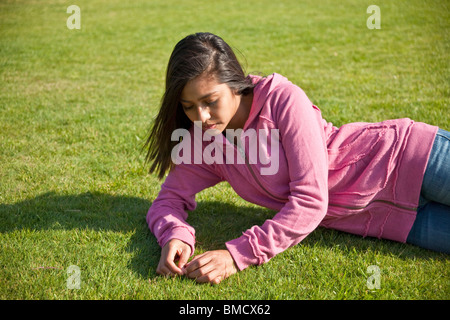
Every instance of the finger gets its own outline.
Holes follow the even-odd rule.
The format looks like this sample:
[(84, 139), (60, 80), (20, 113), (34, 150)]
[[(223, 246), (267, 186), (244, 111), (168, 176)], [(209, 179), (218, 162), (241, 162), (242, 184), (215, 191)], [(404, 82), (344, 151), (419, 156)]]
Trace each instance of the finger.
[(201, 279), (203, 280), (199, 282), (204, 282), (203, 279), (206, 276), (210, 273), (214, 271), (215, 267), (215, 265), (211, 263), (209, 263), (204, 265), (190, 272), (188, 272), (186, 273), (187, 277), (194, 279)]
[(166, 268), (169, 272), (173, 274), (177, 274), (182, 275), (183, 273), (183, 271), (177, 266), (176, 265), (173, 261), (167, 261), (165, 265)]
[(185, 266), (187, 274), (188, 273), (190, 273), (198, 269), (207, 264), (211, 261), (211, 259), (210, 254), (209, 256), (207, 251), (206, 253), (196, 256), (188, 263)]
[(217, 270), (217, 265), (211, 260), (205, 264), (194, 270), (186, 273), (187, 277), (190, 278), (195, 279), (199, 282), (209, 282), (220, 273)]
[(156, 273), (160, 275), (163, 275), (163, 273), (160, 267), (159, 268), (159, 264), (156, 270)]
[(156, 270), (157, 274), (158, 274), (162, 276), (174, 276), (175, 274), (170, 271), (167, 267), (163, 266), (162, 267), (158, 267), (157, 272)]
[(218, 284), (222, 281), (223, 277), (219, 275), (219, 276), (215, 278), (212, 282), (212, 284)]
[[(202, 283), (208, 283), (215, 284), (215, 280), (221, 278), (220, 272), (219, 270), (214, 268), (209, 272), (208, 273), (197, 278), (196, 279), (197, 282)], [(218, 283), (221, 281), (217, 282)]]
[(176, 254), (177, 252), (175, 248), (170, 248), (166, 256), (163, 260), (161, 265), (168, 269), (171, 273), (180, 274), (180, 275), (183, 273), (181, 269), (177, 267), (174, 261), (176, 257)]
[(179, 257), (178, 266), (180, 269), (185, 270), (182, 268), (184, 268), (190, 256), (190, 252), (189, 252), (186, 250), (184, 250), (184, 251), (180, 249)]
[(164, 275), (163, 267), (164, 265), (162, 262), (161, 258), (156, 269), (156, 273), (160, 275)]

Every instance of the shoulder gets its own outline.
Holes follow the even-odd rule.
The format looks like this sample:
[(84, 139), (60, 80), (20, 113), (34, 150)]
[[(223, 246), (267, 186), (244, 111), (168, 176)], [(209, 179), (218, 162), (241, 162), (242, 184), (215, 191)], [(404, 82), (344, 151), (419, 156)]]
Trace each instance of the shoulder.
[(268, 119), (276, 123), (297, 116), (305, 109), (311, 108), (313, 105), (303, 90), (299, 86), (280, 74), (275, 73), (265, 77), (256, 77), (252, 79), (255, 84), (252, 110), (251, 117), (259, 116), (267, 120)]
[(304, 91), (297, 85), (284, 76), (277, 73), (274, 73), (266, 77), (256, 77), (252, 79), (255, 81), (255, 98), (261, 103), (268, 104), (273, 107), (282, 106), (287, 103), (298, 102), (305, 102), (309, 104), (312, 104)]
[(278, 119), (287, 113), (295, 112), (300, 110), (304, 108), (311, 108), (313, 104), (307, 95), (302, 88), (292, 82), (285, 77), (278, 74), (274, 74), (274, 84), (271, 91), (267, 96), (267, 103), (270, 107), (273, 116)]

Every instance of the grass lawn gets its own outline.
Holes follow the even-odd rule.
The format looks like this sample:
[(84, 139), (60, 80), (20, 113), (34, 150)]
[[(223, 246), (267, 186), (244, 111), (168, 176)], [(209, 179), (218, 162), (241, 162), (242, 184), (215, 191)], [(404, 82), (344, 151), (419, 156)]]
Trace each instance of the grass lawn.
[[(298, 245), (283, 252), (266, 264), (237, 273), (217, 286), (200, 285), (187, 278), (163, 278), (155, 274), (161, 250), (145, 222), (146, 212), (157, 195), (161, 182), (153, 175), (147, 174), (141, 149), (164, 88), (164, 74), (169, 56), (176, 42), (186, 35), (198, 31), (208, 31), (218, 34), (238, 50), (248, 73), (281, 73), (303, 88), (313, 102), (321, 108), (324, 118), (337, 126), (354, 121), (374, 122), (392, 118), (407, 117), (450, 129), (449, 85), (450, 7), (447, 0), (377, 0), (252, 1), (96, 0), (2, 0), (0, 7), (0, 299), (446, 299), (450, 299), (450, 263), (447, 255), (432, 252), (409, 245), (351, 235), (319, 228)], [(237, 237), (248, 228), (273, 216), (274, 212), (248, 203), (236, 196), (228, 184), (223, 183), (198, 194), (198, 209), (189, 215), (188, 222), (197, 229), (196, 253), (223, 248), (225, 242)], [(81, 8), (81, 30), (69, 30), (65, 23), (71, 14), (65, 11), (71, 3)], [(381, 30), (366, 27), (367, 6), (377, 4), (381, 11)], [(378, 289), (367, 285), (374, 276), (379, 278)], [(70, 288), (77, 275), (81, 282), (78, 290)], [(67, 273), (71, 265), (78, 266), (79, 272)], [(376, 275), (370, 272), (370, 266), (378, 267)]]

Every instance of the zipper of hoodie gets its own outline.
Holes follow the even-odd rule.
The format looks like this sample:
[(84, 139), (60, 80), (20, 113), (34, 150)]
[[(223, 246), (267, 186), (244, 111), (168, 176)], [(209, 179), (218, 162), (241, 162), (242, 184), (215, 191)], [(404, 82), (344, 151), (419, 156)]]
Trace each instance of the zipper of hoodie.
[(285, 201), (287, 200), (285, 199), (274, 195), (270, 192), (263, 186), (259, 180), (251, 167), (251, 166), (247, 160), (247, 158), (245, 158), (245, 161), (246, 165), (254, 179), (262, 190), (264, 191), (270, 196), (278, 200)]
[[(352, 210), (359, 210), (366, 209), (370, 205), (377, 202), (382, 203), (396, 207), (402, 209), (409, 211), (413, 211), (416, 212), (418, 208), (416, 207), (410, 207), (398, 204), (387, 200), (383, 200), (379, 199), (380, 200), (374, 200), (370, 202), (364, 206), (352, 206), (344, 205), (333, 203), (328, 203), (328, 206), (338, 207), (347, 209)], [(244, 150), (237, 144), (236, 145), (235, 145), (237, 149), (241, 154), (245, 161), (245, 163), (253, 178), (262, 190), (266, 193), (273, 198), (278, 199), (276, 200), (286, 201), (286, 199), (277, 196), (268, 191), (262, 184), (259, 180), (257, 176), (254, 172), (249, 162)]]
[[(374, 203), (383, 203), (395, 207), (409, 211), (413, 211), (416, 212), (418, 208), (416, 207), (410, 207), (398, 204), (391, 201), (378, 199), (379, 200), (374, 200), (370, 202), (364, 206), (352, 206), (344, 205), (333, 203), (329, 203), (328, 206), (338, 207), (347, 209), (352, 210), (359, 210), (366, 209), (370, 205)], [(257, 176), (254, 172), (252, 168), (244, 151), (238, 146), (237, 147), (238, 150), (245, 159), (245, 163), (252, 176), (261, 189), (265, 192), (270, 196), (278, 200), (285, 201), (287, 200), (277, 196), (268, 191), (262, 184), (259, 180)]]
[(387, 200), (373, 200), (366, 205), (364, 206), (349, 206), (340, 204), (332, 203), (327, 204), (330, 206), (343, 208), (351, 210), (360, 210), (365, 209), (370, 205), (374, 203), (382, 203), (396, 207), (402, 209), (410, 211), (417, 211), (417, 207), (410, 207), (398, 204), (395, 203)]
[[(253, 178), (261, 189), (266, 193), (273, 198), (278, 199), (276, 200), (286, 201), (286, 199), (277, 196), (268, 191), (262, 184), (259, 180), (257, 176), (254, 172), (250, 164), (247, 156), (245, 152), (241, 147), (239, 143), (234, 144), (236, 143), (230, 141), (236, 148), (237, 150), (241, 155), (244, 159), (246, 167), (247, 167), (251, 174)], [(240, 141), (240, 137), (238, 137), (238, 141)]]
[(254, 172), (249, 162), (244, 150), (241, 149), (239, 145), (236, 145), (236, 147), (241, 154), (245, 161), (245, 163), (253, 178), (262, 190), (266, 193), (273, 198), (278, 199), (276, 200), (286, 201), (286, 199), (284, 198), (279, 197), (273, 194), (266, 189), (259, 180), (257, 176)]
[[(373, 200), (366, 205), (364, 206), (352, 206), (344, 205), (333, 203), (329, 203), (328, 206), (338, 207), (347, 209), (352, 210), (360, 210), (365, 209), (370, 205), (374, 203), (382, 203), (396, 207), (402, 209), (409, 211), (413, 211), (416, 212), (418, 208), (416, 207), (410, 207), (398, 204), (395, 203), (387, 200)], [(286, 201), (286, 199), (279, 197), (274, 195), (265, 188), (261, 183), (251, 167), (251, 166), (244, 152), (242, 152), (243, 157), (244, 155), (245, 163), (254, 179), (262, 190), (272, 197), (279, 200)]]

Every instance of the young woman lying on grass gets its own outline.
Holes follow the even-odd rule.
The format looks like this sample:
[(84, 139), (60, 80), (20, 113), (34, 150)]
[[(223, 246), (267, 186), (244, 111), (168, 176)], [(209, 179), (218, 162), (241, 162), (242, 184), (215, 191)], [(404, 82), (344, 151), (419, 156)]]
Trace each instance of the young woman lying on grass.
[[(277, 254), (298, 243), (319, 226), (361, 235), (410, 243), (428, 249), (450, 253), (450, 133), (435, 126), (406, 119), (389, 120), (378, 123), (351, 123), (338, 128), (322, 119), (321, 113), (300, 88), (278, 73), (265, 77), (245, 75), (232, 49), (218, 36), (208, 33), (198, 33), (186, 37), (176, 45), (168, 63), (165, 92), (160, 109), (146, 144), (148, 151), (146, 160), (152, 163), (150, 172), (157, 172), (160, 179), (169, 172), (147, 215), (149, 227), (162, 248), (157, 273), (163, 275), (185, 275), (200, 282), (218, 283), (232, 274), (249, 266), (265, 263)], [(227, 181), (239, 196), (248, 201), (277, 211), (276, 215), (260, 226), (253, 226), (240, 237), (226, 243), (227, 250), (210, 251), (194, 257), (188, 262), (194, 251), (195, 231), (186, 221), (187, 212), (196, 208), (195, 194), (222, 181)]]

